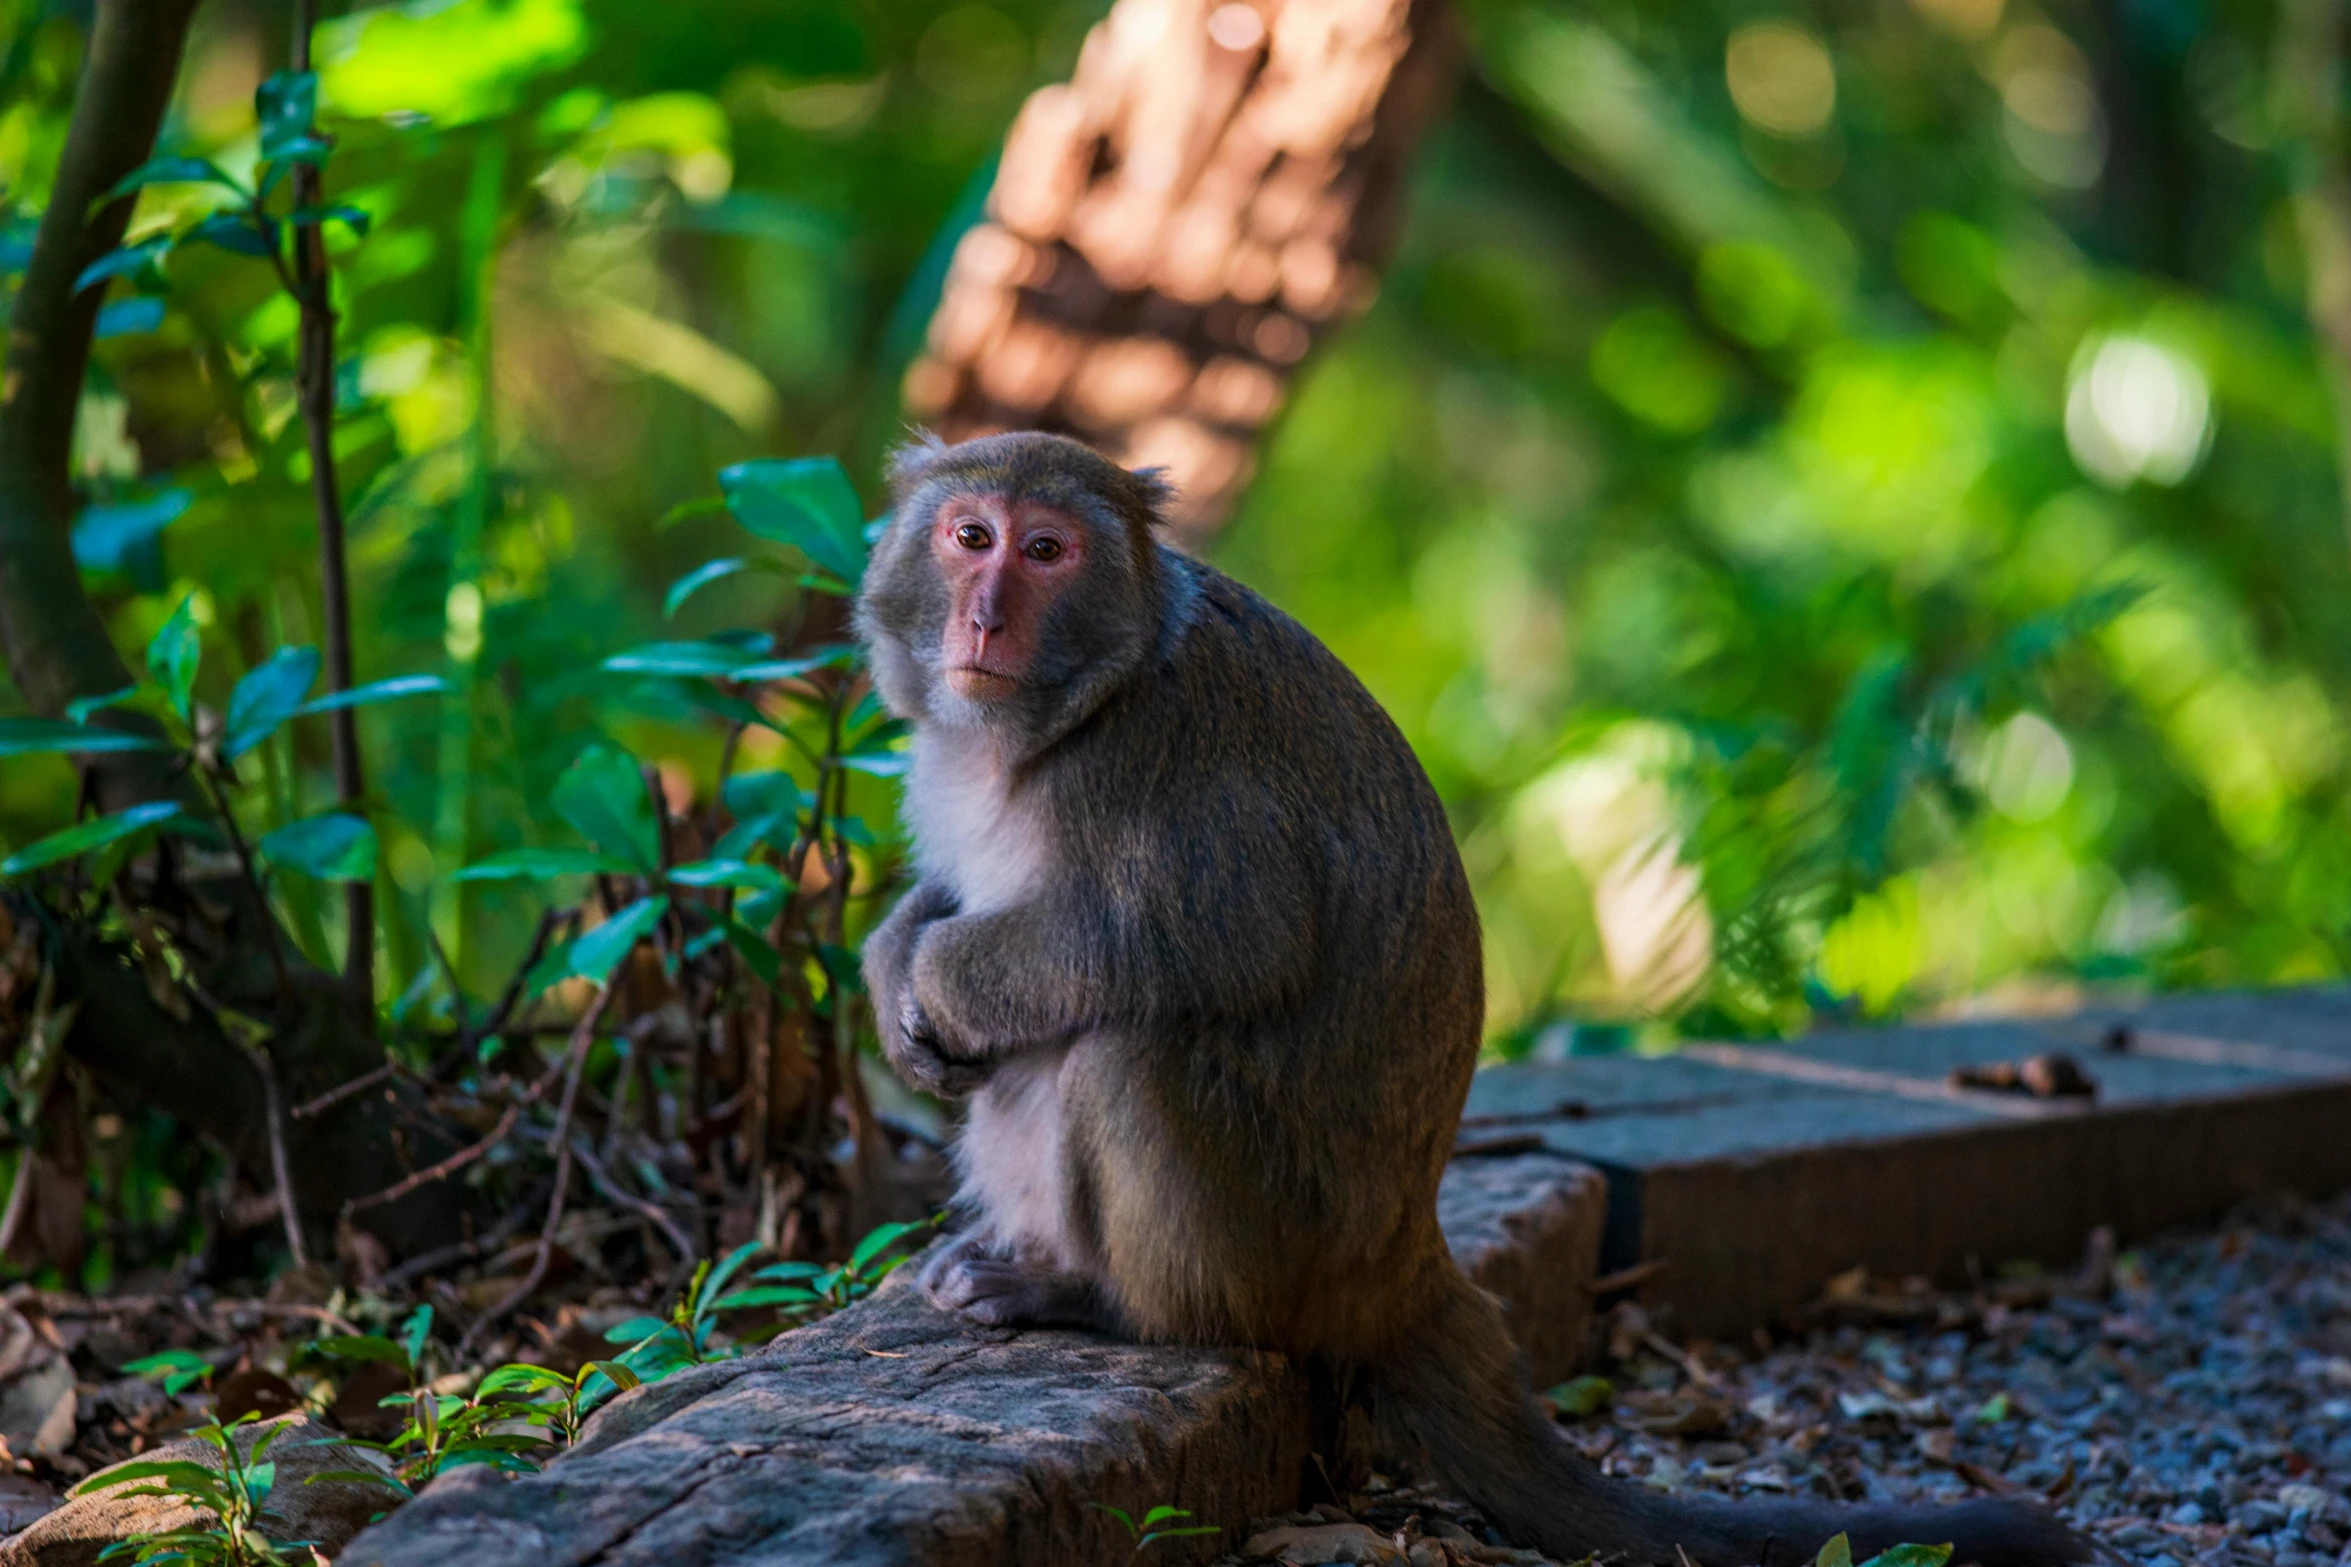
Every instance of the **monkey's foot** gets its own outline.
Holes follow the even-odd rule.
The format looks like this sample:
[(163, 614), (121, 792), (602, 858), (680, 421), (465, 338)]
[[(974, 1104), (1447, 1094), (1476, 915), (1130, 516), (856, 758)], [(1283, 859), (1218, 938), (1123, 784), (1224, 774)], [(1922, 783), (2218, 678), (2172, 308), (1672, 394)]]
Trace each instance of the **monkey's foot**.
[(934, 1304), (991, 1327), (1077, 1327), (1108, 1331), (1115, 1326), (1098, 1287), (1090, 1280), (987, 1254), (977, 1242), (959, 1242), (927, 1269), (922, 1284)]

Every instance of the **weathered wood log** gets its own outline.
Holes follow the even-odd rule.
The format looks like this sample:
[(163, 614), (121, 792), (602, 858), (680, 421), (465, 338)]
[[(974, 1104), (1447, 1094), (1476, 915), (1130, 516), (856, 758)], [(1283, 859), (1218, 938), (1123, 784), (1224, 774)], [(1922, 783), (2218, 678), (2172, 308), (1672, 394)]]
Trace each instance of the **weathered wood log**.
[[(1283, 1357), (1245, 1350), (1186, 1350), (1128, 1345), (1081, 1333), (985, 1331), (934, 1310), (914, 1288), (892, 1287), (834, 1318), (784, 1337), (759, 1355), (685, 1372), (622, 1398), (598, 1416), (581, 1445), (542, 1474), (510, 1482), (461, 1470), (352, 1543), (341, 1567), (562, 1567), (744, 1563), (858, 1564), (862, 1567), (1091, 1567), (1123, 1559), (1132, 1543), (1105, 1506), (1140, 1515), (1168, 1503), (1224, 1529), (1222, 1549), (1252, 1520), (1296, 1506), (1312, 1453), (1334, 1451), (1336, 1403)], [(1555, 1357), (1581, 1348), (1606, 1186), (1591, 1168), (1547, 1154), (1461, 1161), (1448, 1176), (1441, 1217), (1470, 1276), (1512, 1290), (1512, 1317), (1543, 1346), (1534, 1368), (1542, 1381), (1565, 1370)], [(1207, 1541), (1154, 1545), (1167, 1560), (1207, 1559)]]
[(1399, 185), (1408, 154), (1450, 83), (1458, 50), (1442, 0), (1121, 0), (1088, 36), (1071, 81), (1032, 94), (1009, 133), (984, 221), (961, 240), (922, 354), (904, 381), (908, 411), (952, 439), (1017, 426), (1077, 433), (1127, 464), (1163, 466), (1179, 488), (1177, 529), (1195, 536), (1219, 522), (1251, 473), (1253, 437), (1280, 407), (1288, 377), (1318, 338), (1368, 304), (1399, 213)]

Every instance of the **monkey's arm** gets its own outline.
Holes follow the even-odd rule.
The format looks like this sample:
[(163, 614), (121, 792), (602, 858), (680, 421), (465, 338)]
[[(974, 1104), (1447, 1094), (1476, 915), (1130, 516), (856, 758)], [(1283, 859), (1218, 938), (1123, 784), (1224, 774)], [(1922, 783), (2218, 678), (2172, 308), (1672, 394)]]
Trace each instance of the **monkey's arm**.
[(885, 1055), (902, 1079), (918, 1089), (952, 1097), (971, 1093), (987, 1075), (981, 1064), (949, 1062), (942, 1054), (934, 1031), (915, 1000), (911, 974), (913, 950), (926, 929), (955, 912), (955, 895), (941, 882), (925, 880), (913, 887), (868, 937), (863, 950), (863, 969)]
[(911, 974), (912, 995), (949, 1056), (976, 1062), (1067, 1039), (1090, 1027), (1132, 1019), (1253, 1017), (1277, 1010), (1313, 987), (1317, 925), (1305, 877), (1276, 862), (1285, 857), (1279, 844), (1240, 844), (1204, 828), (1193, 837), (1174, 830), (1162, 841), (1212, 847), (1184, 863), (1124, 864), (1104, 884), (1065, 879), (1038, 897), (997, 912), (947, 917), (926, 926), (915, 942)]

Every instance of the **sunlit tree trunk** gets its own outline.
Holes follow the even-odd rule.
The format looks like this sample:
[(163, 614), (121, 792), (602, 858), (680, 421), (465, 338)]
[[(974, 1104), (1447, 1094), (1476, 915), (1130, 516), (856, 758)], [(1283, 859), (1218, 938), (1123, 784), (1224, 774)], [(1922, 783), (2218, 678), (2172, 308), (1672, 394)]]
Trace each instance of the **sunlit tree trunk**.
[(1221, 520), (1251, 474), (1253, 437), (1280, 407), (1290, 375), (1320, 337), (1367, 305), (1397, 217), (1405, 159), (1449, 84), (1457, 54), (1451, 18), (1438, 0), (1122, 0), (1088, 36), (1072, 79), (1032, 94), (1009, 133), (985, 220), (960, 242), (926, 344), (904, 382), (909, 413), (952, 439), (1014, 426), (1063, 430), (1088, 439), (1130, 466), (1161, 465), (1180, 488), (1178, 529), (1196, 538)]

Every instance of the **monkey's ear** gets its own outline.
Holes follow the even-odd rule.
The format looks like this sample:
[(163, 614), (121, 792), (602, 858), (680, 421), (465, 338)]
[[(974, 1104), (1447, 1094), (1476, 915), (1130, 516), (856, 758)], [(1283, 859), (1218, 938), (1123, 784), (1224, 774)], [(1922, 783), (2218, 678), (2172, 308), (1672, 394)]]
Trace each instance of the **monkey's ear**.
[(907, 441), (893, 450), (885, 461), (886, 479), (894, 498), (901, 499), (919, 484), (926, 473), (951, 447), (933, 431), (914, 426), (910, 431)]
[(1166, 468), (1160, 465), (1128, 470), (1134, 483), (1136, 500), (1149, 512), (1154, 526), (1165, 526), (1167, 519), (1167, 509), (1175, 498), (1176, 490)]

